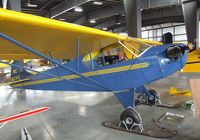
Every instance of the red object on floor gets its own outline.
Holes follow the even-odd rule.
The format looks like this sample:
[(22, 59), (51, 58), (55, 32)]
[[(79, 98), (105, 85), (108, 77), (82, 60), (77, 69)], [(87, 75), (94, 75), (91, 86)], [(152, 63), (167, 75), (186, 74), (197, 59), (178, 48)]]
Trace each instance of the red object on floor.
[(12, 115), (1, 118), (0, 119), (0, 124), (5, 123), (16, 120), (31, 116), (44, 112), (50, 109), (49, 107), (40, 107), (42, 108), (33, 109), (35, 110), (30, 110), (22, 112)]

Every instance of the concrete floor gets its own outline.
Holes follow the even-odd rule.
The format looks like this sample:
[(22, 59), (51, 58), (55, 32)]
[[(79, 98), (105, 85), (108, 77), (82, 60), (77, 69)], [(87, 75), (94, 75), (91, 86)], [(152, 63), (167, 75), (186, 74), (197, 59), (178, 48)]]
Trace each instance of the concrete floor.
[[(26, 127), (28, 130), (33, 140), (106, 140), (130, 140), (155, 140), (152, 138), (118, 131), (103, 127), (102, 122), (109, 120), (118, 120), (119, 116), (123, 109), (119, 103), (111, 93), (95, 93), (97, 92), (89, 93), (66, 92), (38, 91), (28, 90), (23, 94), (19, 94), (17, 90), (14, 90), (8, 87), (0, 87), (0, 116), (7, 115), (38, 107), (50, 107), (52, 108), (48, 111), (38, 115), (7, 123), (4, 127), (0, 129), (0, 140), (20, 140), (20, 132), (22, 127)], [(172, 109), (144, 106), (140, 106), (138, 109), (141, 114), (143, 121), (146, 125), (150, 124), (152, 119), (158, 119), (164, 112), (170, 112), (180, 114), (185, 116), (185, 119), (180, 128), (173, 128), (178, 130), (178, 134), (169, 140), (200, 140), (200, 119), (194, 118), (193, 112), (183, 108), (177, 109)], [(182, 80), (176, 78), (181, 76), (176, 74), (167, 79), (152, 83), (149, 87), (152, 87), (158, 89), (162, 95), (163, 102), (167, 103), (171, 102), (172, 103), (188, 100), (190, 98), (172, 97), (166, 94), (165, 94), (171, 85), (175, 85), (179, 88), (184, 88), (188, 87), (187, 78), (182, 77)]]

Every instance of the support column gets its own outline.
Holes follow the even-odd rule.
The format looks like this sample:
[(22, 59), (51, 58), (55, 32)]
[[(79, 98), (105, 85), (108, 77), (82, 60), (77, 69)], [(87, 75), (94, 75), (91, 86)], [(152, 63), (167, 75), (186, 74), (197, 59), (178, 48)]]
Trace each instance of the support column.
[(21, 0), (8, 0), (9, 2), (9, 6), (11, 10), (17, 11), (21, 12)]
[(124, 0), (124, 5), (125, 9), (126, 19), (128, 31), (128, 35), (131, 37), (141, 37), (141, 29), (142, 25), (141, 10), (141, 5), (139, 4), (140, 0)]
[(7, 9), (7, 4), (8, 0), (2, 0), (2, 4), (4, 9)]
[(194, 49), (197, 49), (199, 46), (199, 2), (200, 4), (199, 0), (182, 0), (182, 4), (184, 17), (186, 28), (186, 30), (188, 42), (189, 43), (193, 45), (194, 45)]

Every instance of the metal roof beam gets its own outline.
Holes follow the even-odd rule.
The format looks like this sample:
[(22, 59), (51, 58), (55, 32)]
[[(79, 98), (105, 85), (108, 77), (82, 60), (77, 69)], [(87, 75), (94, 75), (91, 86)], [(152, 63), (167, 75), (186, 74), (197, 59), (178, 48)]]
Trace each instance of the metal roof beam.
[[(86, 22), (86, 21), (82, 20), (84, 19), (89, 21), (93, 19), (100, 19), (108, 17), (111, 17), (115, 15), (123, 14), (124, 12), (124, 7), (123, 5), (119, 5), (117, 6), (110, 6), (99, 9), (91, 12), (87, 13), (88, 14), (83, 17), (85, 18), (76, 19), (78, 20), (73, 23), (80, 24), (82, 24)], [(142, 0), (141, 3), (142, 8), (145, 9), (149, 8), (166, 6), (179, 4), (179, 0), (170, 0), (166, 1), (162, 0)], [(151, 3), (148, 3), (149, 2)]]
[(126, 26), (122, 25), (123, 26), (119, 26), (117, 27), (112, 29), (112, 32), (116, 33), (120, 33), (124, 32), (128, 33), (126, 32), (128, 31)]
[(100, 29), (106, 28), (116, 24), (119, 23), (124, 23), (125, 21), (125, 17), (114, 17), (112, 18), (111, 18), (105, 21), (100, 24), (99, 23), (96, 27), (95, 25), (95, 28)]
[(141, 0), (141, 5), (143, 9), (151, 8), (160, 7), (172, 5), (182, 4), (180, 2), (180, 0)]
[(162, 18), (166, 18), (178, 16), (183, 16), (183, 13), (181, 5), (177, 5), (177, 6), (164, 7), (151, 9), (146, 9), (142, 11), (142, 19), (144, 20), (155, 19)]
[(75, 24), (84, 25), (84, 22), (85, 24), (88, 20), (87, 16), (85, 15), (79, 18), (73, 22)]
[[(164, 8), (146, 9), (142, 11), (142, 20), (143, 26), (153, 25), (161, 23), (172, 22), (184, 22), (183, 17), (182, 7), (180, 6), (174, 6), (172, 7)], [(120, 18), (118, 18), (118, 20), (115, 18), (114, 17), (101, 23), (94, 27), (100, 29), (105, 28), (109, 28), (111, 26), (115, 25), (119, 22), (120, 23), (125, 23), (125, 17), (120, 16)]]
[(102, 23), (97, 25), (97, 26), (94, 27), (98, 29), (106, 28), (115, 24), (116, 24), (116, 19), (114, 18), (110, 18), (112, 19), (107, 20)]
[(52, 8), (51, 7), (50, 13), (50, 17), (53, 18), (54, 18), (68, 11), (73, 9), (77, 6), (79, 6), (92, 0), (65, 0), (56, 6)]
[(105, 18), (108, 17), (120, 14), (124, 12), (124, 8), (123, 5), (120, 5), (116, 6), (111, 6), (96, 10), (88, 13), (88, 20), (97, 19)]

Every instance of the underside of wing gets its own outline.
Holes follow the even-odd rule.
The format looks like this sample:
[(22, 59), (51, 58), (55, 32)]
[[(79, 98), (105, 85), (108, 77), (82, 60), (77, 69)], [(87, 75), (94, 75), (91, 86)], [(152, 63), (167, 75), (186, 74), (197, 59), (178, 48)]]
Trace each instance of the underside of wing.
[[(146, 42), (143, 40), (134, 41), (136, 40), (127, 37), (116, 34), (82, 26), (77, 25), (68, 23), (46, 18), (41, 17), (8, 10), (0, 9), (0, 32), (37, 51), (38, 51), (47, 56), (51, 56), (54, 58), (62, 59), (66, 58), (70, 59), (71, 58), (75, 58), (77, 54), (77, 41), (79, 38), (80, 44), (80, 54), (82, 55), (88, 52), (97, 50), (106, 47), (119, 41), (125, 42), (124, 41), (130, 42), (134, 42), (137, 47), (142, 45), (141, 41), (149, 44), (157, 44), (154, 42)], [(0, 54), (0, 59), (13, 59), (17, 60), (22, 59), (35, 59), (39, 58), (38, 56), (25, 50), (1, 37), (0, 38), (0, 45), (1, 49)]]

